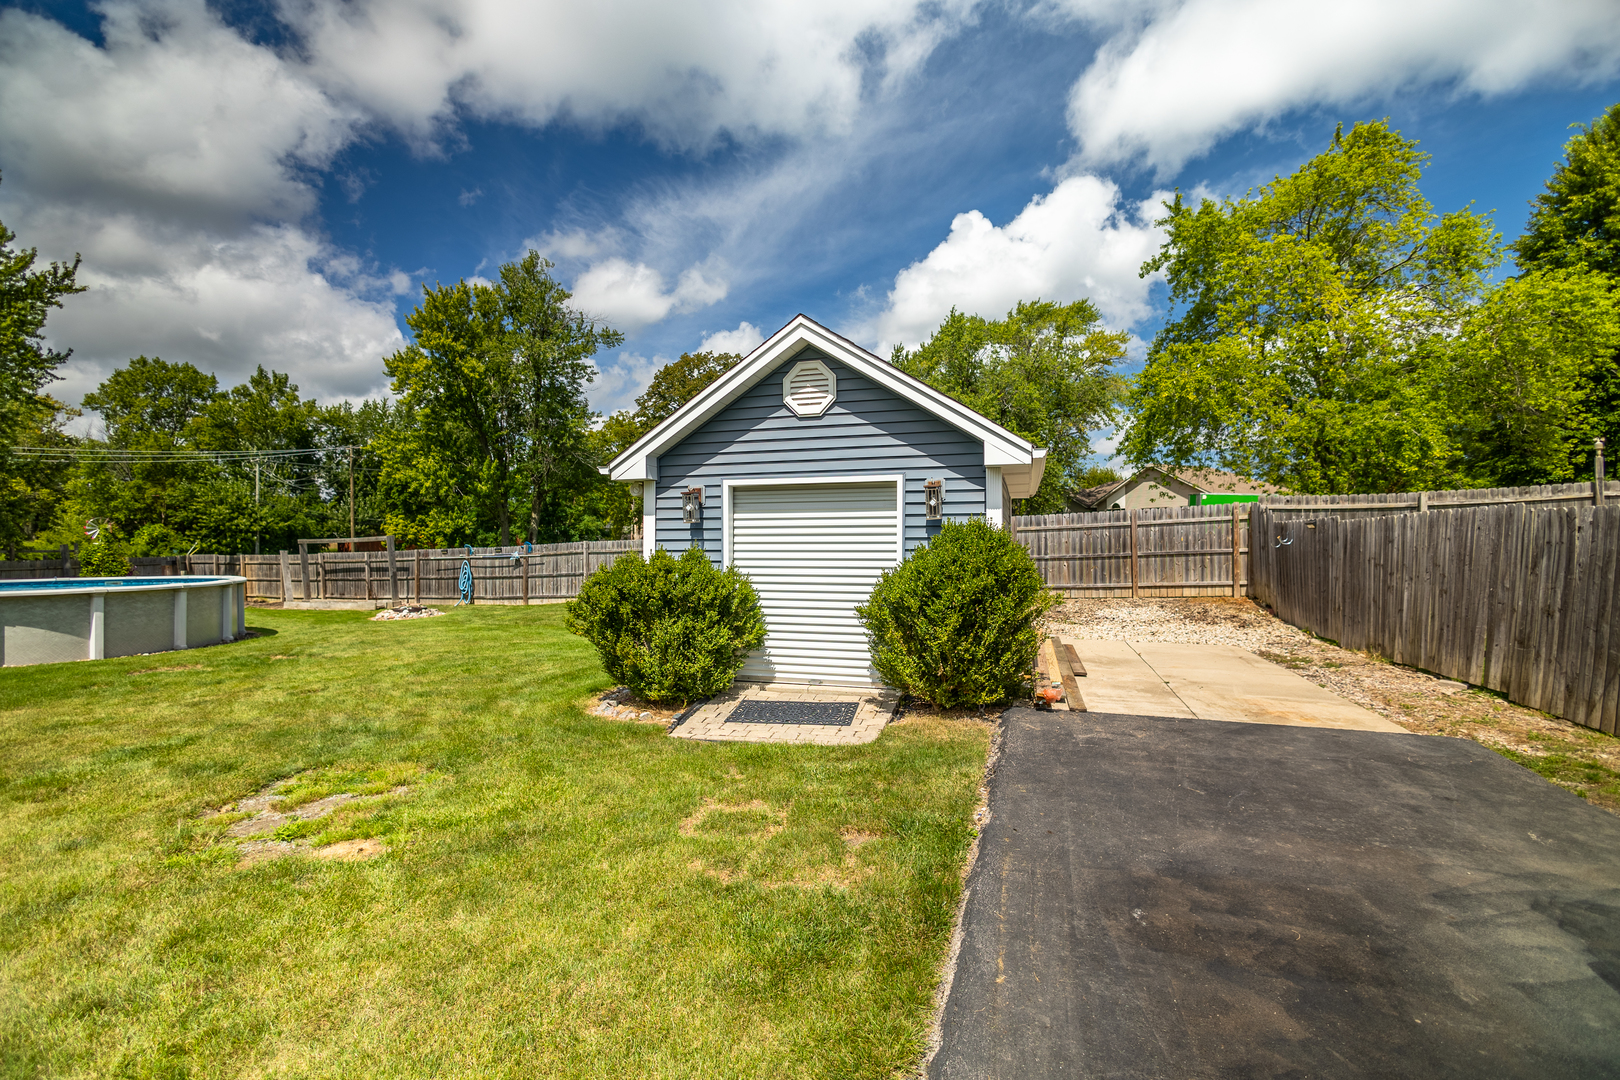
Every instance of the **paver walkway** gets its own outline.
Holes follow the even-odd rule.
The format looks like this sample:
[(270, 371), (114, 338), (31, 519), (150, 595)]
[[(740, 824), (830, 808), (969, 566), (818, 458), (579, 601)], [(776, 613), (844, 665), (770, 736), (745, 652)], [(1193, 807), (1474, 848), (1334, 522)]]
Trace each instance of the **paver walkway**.
[(1527, 1080), (1620, 1077), (1620, 821), (1473, 742), (1408, 734), (1016, 709), (1006, 713), (1003, 749), (989, 788), (989, 815), (968, 883), (961, 947), (929, 1076), (939, 1080), (1104, 1076), (1113, 1078), (1386, 1077)]
[[(899, 697), (889, 689), (873, 690), (795, 686), (779, 684), (736, 684), (731, 690), (711, 700), (669, 733), (674, 737), (705, 740), (842, 745), (860, 744), (874, 741), (892, 717)], [(858, 704), (854, 718), (849, 726), (729, 722), (728, 718), (740, 703), (748, 699), (776, 702), (850, 702)]]
[(1074, 646), (1088, 672), (1078, 688), (1091, 712), (1396, 732), (1406, 729), (1244, 649), (1228, 646), (1076, 639), (1065, 635), (1062, 640)]

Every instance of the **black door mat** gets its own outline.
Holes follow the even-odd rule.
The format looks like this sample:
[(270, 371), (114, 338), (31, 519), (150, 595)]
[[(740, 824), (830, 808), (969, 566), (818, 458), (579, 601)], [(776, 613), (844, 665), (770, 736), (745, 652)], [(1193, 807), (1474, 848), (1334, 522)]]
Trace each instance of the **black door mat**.
[(803, 702), (744, 699), (723, 719), (725, 723), (789, 724), (827, 726), (851, 726), (860, 702)]

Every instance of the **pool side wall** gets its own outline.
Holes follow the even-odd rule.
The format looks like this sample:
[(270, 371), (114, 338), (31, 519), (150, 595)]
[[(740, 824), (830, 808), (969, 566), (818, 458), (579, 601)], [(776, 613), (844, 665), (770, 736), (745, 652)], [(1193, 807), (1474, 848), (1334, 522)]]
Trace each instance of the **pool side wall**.
[(245, 630), (245, 579), (212, 577), (201, 583), (177, 578), (173, 584), (135, 588), (121, 587), (13, 595), (0, 594), (0, 666), (13, 667), (173, 651), (176, 647), (193, 648), (237, 639)]

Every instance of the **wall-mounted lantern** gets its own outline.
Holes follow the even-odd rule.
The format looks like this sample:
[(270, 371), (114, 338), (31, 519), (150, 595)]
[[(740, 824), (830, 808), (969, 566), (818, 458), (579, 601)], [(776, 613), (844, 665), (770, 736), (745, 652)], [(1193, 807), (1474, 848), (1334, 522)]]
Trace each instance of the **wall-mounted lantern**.
[(944, 493), (943, 480), (939, 479), (927, 480), (924, 485), (925, 519), (931, 521), (943, 520), (943, 497)]
[(694, 487), (682, 491), (682, 504), (683, 522), (688, 524), (697, 523), (702, 520), (703, 492), (702, 487)]

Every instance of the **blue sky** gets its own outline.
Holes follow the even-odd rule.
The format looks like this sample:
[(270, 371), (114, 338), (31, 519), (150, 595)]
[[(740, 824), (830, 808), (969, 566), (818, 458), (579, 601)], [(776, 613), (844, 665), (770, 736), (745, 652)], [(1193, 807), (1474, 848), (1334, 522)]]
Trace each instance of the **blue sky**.
[(1112, 325), (1149, 338), (1162, 315), (1162, 292), (1135, 272), (1159, 242), (1150, 220), (1156, 194), (1174, 188), (1234, 194), (1292, 169), (1325, 146), (1336, 123), (1387, 116), (1435, 158), (1423, 189), (1442, 212), (1473, 202), (1511, 240), (1570, 132), (1620, 98), (1620, 23), (1607, 0), (1528, 6), (1496, 0), (1381, 0), (1301, 6), (1274, 0), (1093, 0), (652, 4), (642, 0), (552, 6), (484, 0), (34, 3), (0, 6), (0, 219), (48, 258), (84, 253), (87, 292), (51, 320), (52, 341), (76, 351), (58, 395), (73, 402), (133, 354), (191, 361), (233, 383), (261, 364), (291, 373), (306, 392), (329, 398), (386, 393), (381, 358), (399, 345), (420, 284), (485, 274), (534, 245), (550, 258), (581, 306), (627, 332), (625, 348), (602, 356), (593, 401), (604, 411), (629, 405), (659, 363), (704, 344), (744, 349), (801, 310), (876, 350), (921, 339), (951, 307), (997, 316), (1019, 298), (1094, 299)]

